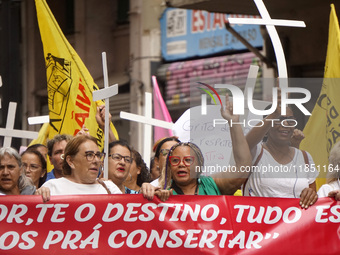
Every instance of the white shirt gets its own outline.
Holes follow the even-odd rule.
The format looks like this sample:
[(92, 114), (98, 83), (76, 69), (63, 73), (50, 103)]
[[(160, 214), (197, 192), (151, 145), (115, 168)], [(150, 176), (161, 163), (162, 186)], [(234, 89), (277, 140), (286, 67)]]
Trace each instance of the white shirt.
[(336, 190), (340, 190), (340, 186), (339, 179), (338, 181), (334, 181), (330, 183), (322, 185), (318, 191), (318, 196), (321, 197), (328, 197), (328, 193), (331, 191)]
[[(317, 169), (311, 170), (305, 168), (305, 162), (302, 151), (294, 148), (295, 152), (292, 161), (287, 164), (283, 165), (277, 162), (272, 156), (269, 151), (264, 148), (262, 156), (254, 170), (249, 176), (244, 188), (244, 196), (271, 197), (299, 198), (301, 193), (304, 188), (308, 188), (311, 183), (313, 183), (318, 175)], [(258, 144), (256, 154), (254, 158), (253, 165), (261, 151), (261, 144)], [(311, 154), (307, 153), (309, 165), (314, 164)]]
[[(92, 194), (108, 194), (106, 189), (100, 184), (99, 183), (91, 184), (84, 184), (76, 183), (67, 179), (63, 177), (56, 179), (52, 179), (46, 182), (41, 186), (44, 187), (48, 187), (50, 190), (50, 194), (53, 195), (71, 195)], [(110, 190), (111, 194), (122, 194), (122, 193), (118, 187), (111, 181), (104, 181), (104, 182), (109, 190)]]

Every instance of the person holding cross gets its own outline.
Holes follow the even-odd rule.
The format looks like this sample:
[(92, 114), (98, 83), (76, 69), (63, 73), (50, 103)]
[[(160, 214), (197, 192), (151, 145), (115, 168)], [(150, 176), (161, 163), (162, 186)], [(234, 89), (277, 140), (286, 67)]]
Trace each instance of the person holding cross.
[[(97, 107), (96, 116), (95, 114), (96, 121), (100, 129), (104, 132), (105, 126), (105, 105), (99, 105), (101, 106), (97, 106)], [(89, 130), (85, 125), (83, 125), (76, 135), (90, 135)], [(109, 128), (109, 142), (112, 142), (116, 140), (116, 138), (111, 128)], [(112, 118), (111, 114), (109, 114), (109, 123), (111, 123), (111, 118)]]
[[(96, 115), (95, 117), (99, 127), (101, 129), (104, 131), (105, 127), (105, 105), (99, 105), (101, 106), (97, 106), (97, 110)], [(117, 141), (116, 140), (116, 138), (109, 124), (109, 142)], [(111, 121), (112, 117), (110, 113), (109, 116), (109, 123), (111, 123)]]

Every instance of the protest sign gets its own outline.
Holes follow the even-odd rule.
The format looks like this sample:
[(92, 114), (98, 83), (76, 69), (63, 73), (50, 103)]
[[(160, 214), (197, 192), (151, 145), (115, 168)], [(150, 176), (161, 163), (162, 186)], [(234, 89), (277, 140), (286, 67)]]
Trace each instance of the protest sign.
[(167, 202), (162, 202), (156, 198), (152, 201), (146, 200), (140, 195), (72, 195), (68, 196), (54, 196), (48, 203), (42, 203), (41, 196), (0, 196), (0, 253), (13, 254), (70, 254), (107, 254), (111, 253), (130, 254), (138, 249), (138, 254), (157, 252), (164, 254), (275, 254), (340, 254), (340, 203), (328, 198), (323, 198), (307, 210), (300, 208), (298, 199), (219, 196), (171, 196)]

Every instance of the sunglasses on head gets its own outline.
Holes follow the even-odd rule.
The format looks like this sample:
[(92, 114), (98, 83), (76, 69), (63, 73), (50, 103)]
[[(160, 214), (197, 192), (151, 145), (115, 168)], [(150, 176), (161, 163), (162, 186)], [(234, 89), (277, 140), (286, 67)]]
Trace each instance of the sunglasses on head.
[(170, 150), (168, 149), (161, 149), (160, 152), (161, 155), (166, 156), (168, 155), (166, 154), (168, 154)]

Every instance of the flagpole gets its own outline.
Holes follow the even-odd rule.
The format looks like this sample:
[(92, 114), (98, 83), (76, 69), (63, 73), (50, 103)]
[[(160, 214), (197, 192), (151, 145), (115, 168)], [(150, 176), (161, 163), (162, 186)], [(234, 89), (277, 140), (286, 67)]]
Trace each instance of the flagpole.
[[(107, 179), (108, 179), (108, 157), (109, 153), (108, 149), (109, 141), (109, 115), (109, 98), (106, 98), (105, 101), (105, 115), (104, 134), (104, 152), (106, 153), (106, 157), (104, 159), (104, 178)], [(108, 88), (109, 87), (108, 82), (108, 76), (107, 65), (106, 52), (102, 52), (103, 73), (104, 81), (104, 88)]]

